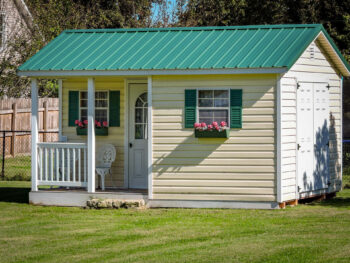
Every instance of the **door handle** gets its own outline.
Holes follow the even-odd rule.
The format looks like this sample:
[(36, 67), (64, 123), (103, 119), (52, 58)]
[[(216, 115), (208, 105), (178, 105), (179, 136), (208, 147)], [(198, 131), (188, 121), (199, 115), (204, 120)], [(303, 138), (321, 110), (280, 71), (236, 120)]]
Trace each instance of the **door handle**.
[(133, 146), (133, 144), (131, 143), (129, 143), (129, 147), (132, 148)]

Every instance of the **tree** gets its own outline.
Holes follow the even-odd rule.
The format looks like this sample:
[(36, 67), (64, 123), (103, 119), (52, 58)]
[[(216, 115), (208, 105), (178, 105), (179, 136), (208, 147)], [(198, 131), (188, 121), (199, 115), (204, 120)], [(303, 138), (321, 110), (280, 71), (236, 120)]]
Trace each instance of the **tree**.
[[(18, 97), (29, 96), (30, 92), (29, 84), (29, 80), (25, 78), (21, 78), (17, 76), (17, 68), (49, 42), (60, 34), (65, 29), (123, 28), (132, 27), (150, 27), (152, 24), (152, 8), (154, 4), (161, 4), (162, 0), (55, 0), (32, 0), (27, 2), (28, 6), (31, 11), (34, 18), (35, 29), (28, 33), (19, 35), (7, 43), (7, 56), (0, 61), (0, 96)], [(43, 80), (39, 82), (39, 96), (57, 96), (57, 82), (54, 80)]]
[(178, 26), (219, 26), (242, 25), (278, 24), (322, 23), (348, 61), (350, 61), (350, 0), (269, 0), (265, 1), (255, 0), (190, 0), (185, 2), (181, 0), (177, 2), (183, 7), (184, 11), (178, 13)]

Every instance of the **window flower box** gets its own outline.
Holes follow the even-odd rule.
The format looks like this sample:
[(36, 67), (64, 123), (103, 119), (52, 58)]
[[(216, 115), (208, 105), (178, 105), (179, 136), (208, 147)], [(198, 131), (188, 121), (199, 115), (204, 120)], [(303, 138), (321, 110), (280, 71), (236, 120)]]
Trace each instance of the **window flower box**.
[(205, 123), (196, 123), (194, 124), (195, 132), (195, 137), (198, 138), (229, 138), (230, 131), (227, 127), (227, 125), (225, 121), (221, 122), (219, 127), (218, 122), (212, 122), (214, 123), (208, 125)]
[(230, 131), (229, 129), (225, 129), (221, 131), (213, 130), (206, 130), (202, 131), (198, 130), (195, 130), (195, 137), (198, 138), (229, 138)]
[[(95, 135), (98, 136), (108, 136), (108, 124), (105, 120), (102, 124), (99, 122), (95, 121)], [(75, 123), (77, 127), (76, 126), (76, 131), (77, 135), (87, 135), (87, 133), (88, 121), (86, 120), (82, 121), (76, 120)]]
[[(95, 127), (95, 135), (98, 136), (108, 136), (108, 127), (104, 127), (98, 128)], [(87, 135), (87, 130), (86, 126), (85, 128), (76, 127), (76, 131), (77, 135)]]

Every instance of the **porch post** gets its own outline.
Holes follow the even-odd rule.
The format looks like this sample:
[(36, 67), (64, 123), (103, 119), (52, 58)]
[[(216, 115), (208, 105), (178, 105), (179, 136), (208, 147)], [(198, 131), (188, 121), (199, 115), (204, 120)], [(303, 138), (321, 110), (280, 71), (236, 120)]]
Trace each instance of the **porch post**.
[(148, 88), (147, 92), (148, 96), (148, 124), (148, 131), (147, 129), (148, 137), (148, 187), (148, 198), (151, 199), (153, 198), (153, 177), (152, 173), (153, 167), (152, 161), (153, 163), (152, 138), (152, 77), (148, 75)]
[(59, 79), (58, 82), (58, 87), (59, 103), (59, 140), (60, 142), (64, 141), (62, 139), (62, 79)]
[(92, 78), (88, 78), (88, 143), (87, 141), (88, 147), (88, 192), (91, 193), (95, 192), (95, 131), (94, 127), (95, 117), (95, 86), (94, 79)]
[(32, 99), (31, 106), (31, 169), (32, 191), (38, 191), (38, 155), (37, 151), (38, 135), (38, 94), (37, 79), (32, 79), (31, 82), (31, 101)]

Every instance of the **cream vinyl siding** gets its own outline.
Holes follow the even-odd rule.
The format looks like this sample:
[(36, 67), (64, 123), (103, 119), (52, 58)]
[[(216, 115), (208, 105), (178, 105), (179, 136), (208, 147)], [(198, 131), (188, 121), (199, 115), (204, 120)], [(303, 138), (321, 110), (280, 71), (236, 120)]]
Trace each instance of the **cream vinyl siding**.
[[(99, 145), (107, 143), (114, 145), (116, 148), (116, 160), (112, 166), (112, 175), (107, 175), (105, 179), (106, 187), (122, 187), (124, 178), (124, 108), (125, 102), (124, 79), (120, 78), (95, 78), (95, 90), (107, 91), (114, 90), (120, 90), (120, 127), (109, 127), (109, 136), (96, 136), (96, 148), (97, 150)], [(67, 136), (68, 142), (86, 142), (88, 136), (80, 136), (76, 135), (76, 127), (68, 127), (68, 94), (69, 90), (75, 90), (80, 91), (84, 90), (87, 91), (87, 79), (68, 79), (63, 81), (63, 85), (62, 94), (63, 98), (62, 113), (62, 122), (63, 136)]]
[[(229, 200), (252, 201), (276, 201), (276, 148), (275, 123), (276, 119), (275, 108), (275, 93), (276, 75), (234, 75), (194, 76), (153, 76), (153, 117), (153, 199), (203, 200)], [(194, 89), (198, 88), (223, 89), (243, 89), (243, 129), (231, 129), (229, 139), (201, 138), (195, 138), (193, 129), (184, 129), (184, 99), (185, 89)]]
[[(320, 47), (317, 41), (310, 44), (310, 45), (297, 61), (293, 67), (285, 74), (281, 80), (282, 97), (281, 106), (282, 134), (281, 132), (282, 143), (281, 147), (282, 153), (282, 189), (283, 201), (299, 198), (297, 191), (297, 152), (296, 148), (297, 142), (297, 131), (296, 127), (297, 123), (297, 107), (297, 81), (301, 81), (306, 80), (310, 82), (313, 80), (318, 81), (326, 79), (330, 86), (330, 111), (332, 117), (330, 131), (330, 161), (329, 165), (330, 171), (331, 185), (327, 191), (332, 192), (340, 190), (341, 184), (341, 94), (340, 83), (341, 79)], [(312, 48), (314, 54), (312, 57)]]

